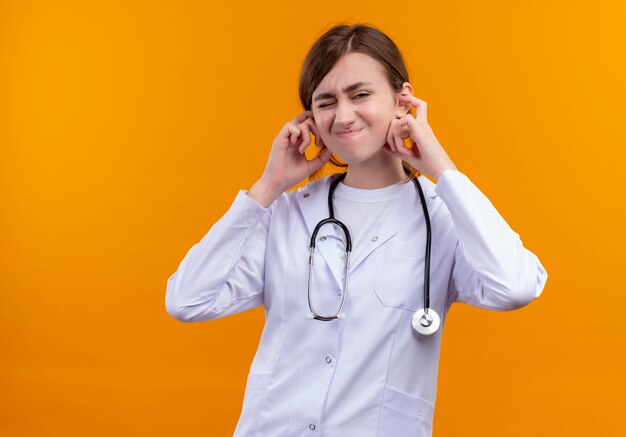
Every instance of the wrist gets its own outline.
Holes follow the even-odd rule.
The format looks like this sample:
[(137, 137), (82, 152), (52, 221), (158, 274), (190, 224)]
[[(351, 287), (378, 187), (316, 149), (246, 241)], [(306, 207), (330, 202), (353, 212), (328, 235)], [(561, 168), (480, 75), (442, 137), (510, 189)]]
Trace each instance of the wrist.
[(266, 182), (262, 179), (260, 179), (253, 184), (246, 194), (254, 200), (264, 208), (269, 207), (280, 195), (284, 190), (280, 189), (280, 188)]
[(454, 164), (450, 164), (445, 166), (444, 166), (437, 169), (438, 170), (433, 171), (432, 177), (437, 181), (443, 173), (447, 170), (458, 170)]

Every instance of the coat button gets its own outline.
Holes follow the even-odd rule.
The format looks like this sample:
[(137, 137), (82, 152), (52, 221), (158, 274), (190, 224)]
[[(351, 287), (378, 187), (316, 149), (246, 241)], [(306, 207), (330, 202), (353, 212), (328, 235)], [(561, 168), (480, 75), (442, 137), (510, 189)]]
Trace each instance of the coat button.
[(303, 194), (304, 199), (305, 198), (307, 198), (311, 195), (308, 193), (309, 192)]
[(309, 429), (311, 430), (315, 430), (316, 427), (315, 424), (311, 423), (310, 425), (309, 423)]
[(325, 235), (324, 237), (323, 235), (321, 238), (320, 236), (320, 241), (325, 241), (326, 239)]
[(341, 289), (337, 289), (337, 295), (341, 296), (342, 295), (342, 291)]
[(332, 358), (330, 356), (326, 356), (325, 359), (325, 360), (327, 363), (331, 363), (332, 362)]
[(376, 242), (378, 239), (378, 237), (376, 236), (374, 236), (371, 241), (374, 242)]

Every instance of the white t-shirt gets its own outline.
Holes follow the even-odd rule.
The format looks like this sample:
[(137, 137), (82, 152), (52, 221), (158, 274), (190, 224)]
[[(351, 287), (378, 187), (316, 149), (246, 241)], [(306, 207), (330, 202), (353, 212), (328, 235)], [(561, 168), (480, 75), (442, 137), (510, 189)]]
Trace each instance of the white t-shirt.
[[(365, 248), (377, 236), (379, 227), (389, 212), (389, 207), (406, 186), (407, 182), (402, 182), (379, 189), (359, 189), (345, 185), (342, 180), (334, 190), (333, 201), (335, 218), (344, 223), (348, 229), (352, 241), (351, 264), (359, 259)], [(337, 226), (337, 235), (341, 236), (344, 244), (337, 246), (342, 253), (341, 260), (345, 255), (345, 243), (343, 231)]]

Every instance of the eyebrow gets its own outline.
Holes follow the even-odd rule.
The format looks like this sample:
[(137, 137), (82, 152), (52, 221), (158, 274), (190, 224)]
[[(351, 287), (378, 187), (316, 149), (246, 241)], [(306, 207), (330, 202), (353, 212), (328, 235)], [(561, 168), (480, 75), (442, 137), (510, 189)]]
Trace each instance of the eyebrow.
[[(368, 85), (372, 84), (368, 82), (357, 82), (343, 89), (344, 92), (349, 92), (354, 90), (362, 86)], [(334, 97), (334, 94), (330, 93), (322, 93), (318, 95), (312, 100), (315, 101), (320, 100), (332, 97)]]

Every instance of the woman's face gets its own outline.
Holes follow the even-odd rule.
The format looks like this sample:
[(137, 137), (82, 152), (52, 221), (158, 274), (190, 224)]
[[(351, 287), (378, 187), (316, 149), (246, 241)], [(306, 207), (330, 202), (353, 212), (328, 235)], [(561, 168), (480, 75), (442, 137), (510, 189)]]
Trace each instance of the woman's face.
[[(319, 84), (313, 93), (311, 106), (316, 125), (325, 145), (346, 164), (358, 164), (366, 161), (381, 151), (386, 141), (387, 132), (391, 122), (395, 117), (405, 115), (408, 111), (408, 107), (398, 106), (397, 93), (393, 90), (380, 63), (369, 55), (357, 52), (350, 52), (340, 58)], [(405, 86), (411, 87), (406, 81)]]

